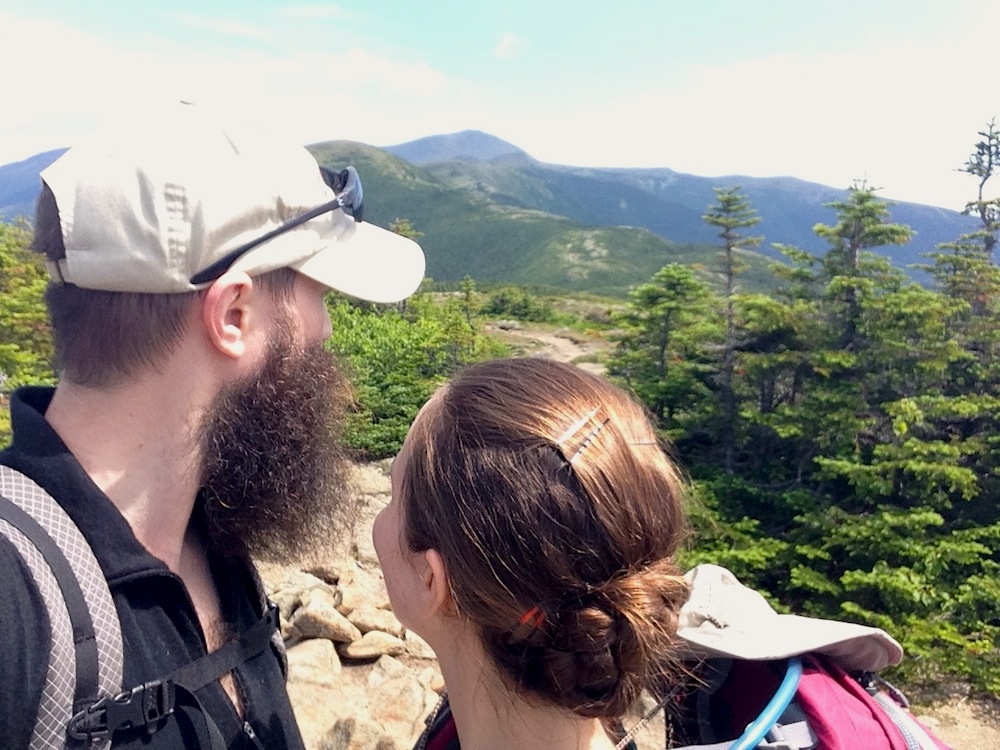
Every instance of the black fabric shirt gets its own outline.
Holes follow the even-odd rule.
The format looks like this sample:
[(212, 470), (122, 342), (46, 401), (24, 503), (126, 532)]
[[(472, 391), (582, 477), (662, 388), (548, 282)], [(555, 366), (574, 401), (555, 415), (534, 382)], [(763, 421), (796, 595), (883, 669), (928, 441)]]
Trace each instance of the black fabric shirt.
[[(84, 534), (105, 574), (121, 621), (124, 650), (123, 688), (129, 689), (149, 680), (160, 678), (206, 654), (206, 642), (183, 581), (143, 547), (114, 505), (96, 486), (43, 417), (54, 391), (47, 388), (27, 388), (16, 391), (11, 401), (13, 445), (0, 453), (0, 462), (28, 475), (55, 498)], [(19, 554), (5, 537), (0, 537), (0, 727), (2, 748), (28, 748), (47, 671), (49, 644), (48, 616), (42, 600)], [(198, 692), (198, 696), (232, 750), (258, 748), (299, 750), (304, 747), (290, 706), (279, 656), (270, 648), (239, 666), (235, 676), (243, 702), (244, 715), (241, 719), (217, 681)], [(248, 564), (212, 560), (212, 568), (225, 620), (240, 633), (259, 619), (262, 609), (253, 571)], [(183, 706), (153, 735), (128, 733), (116, 738), (114, 748), (190, 748), (209, 747), (204, 722), (195, 710)]]

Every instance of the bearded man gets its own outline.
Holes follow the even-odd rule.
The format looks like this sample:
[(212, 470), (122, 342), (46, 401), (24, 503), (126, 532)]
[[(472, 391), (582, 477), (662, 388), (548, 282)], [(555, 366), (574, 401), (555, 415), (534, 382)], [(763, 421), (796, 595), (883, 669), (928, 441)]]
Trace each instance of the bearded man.
[[(344, 469), (336, 439), (348, 389), (323, 345), (332, 330), (323, 297), (330, 288), (373, 302), (399, 301), (415, 291), (424, 273), (424, 254), (414, 242), (362, 222), (362, 189), (356, 170), (322, 171), (309, 153), (247, 126), (222, 122), (193, 104), (144, 114), (146, 121), (70, 149), (45, 172), (36, 215), (36, 250), (46, 253), (51, 279), (46, 295), (56, 347), (59, 382), (55, 388), (21, 388), (10, 401), (14, 443), (0, 454), (0, 462), (28, 475), (61, 505), (90, 545), (106, 577), (121, 625), (124, 647), (123, 686), (149, 685), (231, 642), (266, 614), (250, 554), (280, 556), (326, 535), (344, 502)], [(266, 648), (198, 691), (192, 706), (179, 701), (169, 714), (138, 728), (124, 723), (110, 738), (114, 747), (173, 748), (216, 747), (219, 735), (228, 748), (301, 748), (277, 649)], [(23, 557), (0, 535), (0, 718), (5, 747), (31, 747), (52, 649), (48, 611)]]

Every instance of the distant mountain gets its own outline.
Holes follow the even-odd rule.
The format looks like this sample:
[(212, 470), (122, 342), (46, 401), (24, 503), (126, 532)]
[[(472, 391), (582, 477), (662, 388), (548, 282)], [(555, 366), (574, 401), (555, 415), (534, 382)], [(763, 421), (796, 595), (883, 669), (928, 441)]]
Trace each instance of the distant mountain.
[(467, 130), (458, 133), (428, 137), (393, 146), (384, 147), (385, 150), (418, 166), (436, 162), (451, 161), (490, 161), (506, 157), (512, 157), (530, 160), (529, 156), (519, 148), (497, 137), (475, 130)]
[[(460, 155), (449, 147), (451, 135), (421, 139), (421, 152), (427, 156), (419, 163), (448, 183), (476, 193), (495, 202), (562, 215), (588, 225), (642, 227), (671, 240), (689, 243), (716, 243), (716, 232), (700, 218), (715, 200), (714, 187), (740, 187), (762, 220), (751, 232), (765, 237), (759, 251), (774, 258), (782, 257), (771, 243), (793, 245), (821, 255), (827, 249), (812, 230), (817, 223), (834, 224), (835, 212), (823, 204), (845, 199), (847, 191), (789, 177), (759, 178), (743, 176), (703, 177), (680, 173), (666, 168), (644, 169), (587, 168), (546, 164), (529, 158), (490, 157), (505, 142), (480, 134), (483, 152)], [(909, 225), (916, 231), (916, 237), (908, 246), (884, 248), (881, 252), (902, 268), (926, 260), (920, 255), (974, 227), (975, 221), (954, 210), (902, 202), (890, 206), (892, 221)], [(401, 156), (406, 145), (385, 149)], [(477, 141), (466, 141), (463, 151), (467, 152)]]
[(34, 207), (40, 188), (39, 174), (67, 150), (63, 148), (39, 154), (22, 161), (0, 166), (0, 220), (12, 220), (18, 216), (33, 217)]
[[(309, 147), (321, 163), (332, 167), (355, 163), (365, 183), (366, 218), (385, 227), (396, 218), (407, 218), (419, 232), (428, 257), (428, 275), (438, 281), (456, 282), (468, 274), (478, 280), (547, 285), (571, 290), (621, 294), (672, 260), (714, 268), (718, 237), (701, 217), (715, 200), (713, 188), (740, 186), (762, 219), (752, 233), (765, 236), (759, 252), (746, 255), (751, 271), (744, 281), (745, 288), (768, 289), (774, 280), (767, 269), (769, 258), (781, 258), (771, 243), (791, 244), (819, 255), (827, 249), (812, 230), (817, 223), (834, 224), (836, 212), (822, 204), (844, 199), (848, 191), (791, 178), (699, 177), (665, 169), (622, 169), (573, 167), (540, 163), (512, 144), (479, 131), (464, 131), (382, 148), (342, 141), (318, 143)], [(891, 220), (911, 226), (918, 234), (906, 247), (880, 249), (896, 266), (905, 267), (925, 261), (920, 255), (974, 227), (974, 220), (955, 211), (909, 203), (891, 205)], [(0, 168), (0, 218), (31, 214), (39, 187), (38, 173), (62, 153), (60, 149)]]
[[(643, 228), (586, 225), (548, 212), (501, 203), (454, 184), (384, 150), (357, 143), (338, 141), (309, 146), (320, 163), (333, 169), (354, 163), (365, 182), (365, 219), (385, 227), (398, 218), (408, 218), (422, 235), (419, 240), (427, 255), (427, 275), (438, 282), (456, 282), (468, 275), (481, 282), (505, 282), (621, 296), (632, 285), (645, 281), (668, 262), (694, 264), (710, 262), (715, 249), (701, 245), (671, 242)], [(746, 280), (747, 286), (764, 290), (773, 282), (766, 257), (750, 253), (744, 256), (751, 269)]]

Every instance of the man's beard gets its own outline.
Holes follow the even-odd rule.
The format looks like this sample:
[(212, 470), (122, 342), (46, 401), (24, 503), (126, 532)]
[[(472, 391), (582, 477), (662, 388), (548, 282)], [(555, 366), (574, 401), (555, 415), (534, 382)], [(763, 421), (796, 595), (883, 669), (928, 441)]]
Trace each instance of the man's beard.
[(224, 389), (203, 422), (201, 505), (209, 549), (228, 557), (250, 554), (259, 559), (278, 561), (302, 560), (321, 551), (339, 536), (349, 533), (354, 520), (349, 463), (339, 440), (342, 422), (350, 397), (350, 387), (335, 364), (333, 356), (320, 345), (303, 350), (296, 346), (287, 321), (270, 343), (265, 361), (258, 374)]

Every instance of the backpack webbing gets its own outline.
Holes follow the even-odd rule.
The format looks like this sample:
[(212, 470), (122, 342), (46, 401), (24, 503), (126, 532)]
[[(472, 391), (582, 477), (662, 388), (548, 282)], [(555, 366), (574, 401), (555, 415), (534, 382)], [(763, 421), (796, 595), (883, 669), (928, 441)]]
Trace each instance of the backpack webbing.
[[(120, 623), (105, 577), (90, 547), (77, 527), (55, 500), (31, 479), (8, 466), (0, 466), (0, 534), (8, 538), (24, 560), (44, 601), (50, 620), (51, 642), (47, 674), (30, 746), (31, 750), (57, 749), (66, 746), (66, 724), (77, 711), (103, 697), (115, 695), (121, 690), (123, 653)], [(100, 750), (110, 747), (110, 740), (96, 742), (91, 746)]]
[(181, 705), (190, 706), (203, 716), (211, 750), (224, 750), (225, 743), (214, 720), (203, 707), (196, 692), (271, 647), (285, 672), (284, 645), (279, 632), (277, 609), (268, 601), (258, 576), (253, 579), (264, 611), (257, 622), (219, 648), (181, 667), (165, 677), (122, 691), (124, 658), (120, 622), (105, 576), (82, 533), (58, 503), (29, 477), (9, 467), (0, 465), (0, 535), (6, 537), (21, 555), (45, 604), (50, 622), (50, 650), (47, 674), (29, 750), (58, 750), (85, 747), (89, 750), (110, 750), (113, 735), (120, 730), (154, 733), (163, 719)]

